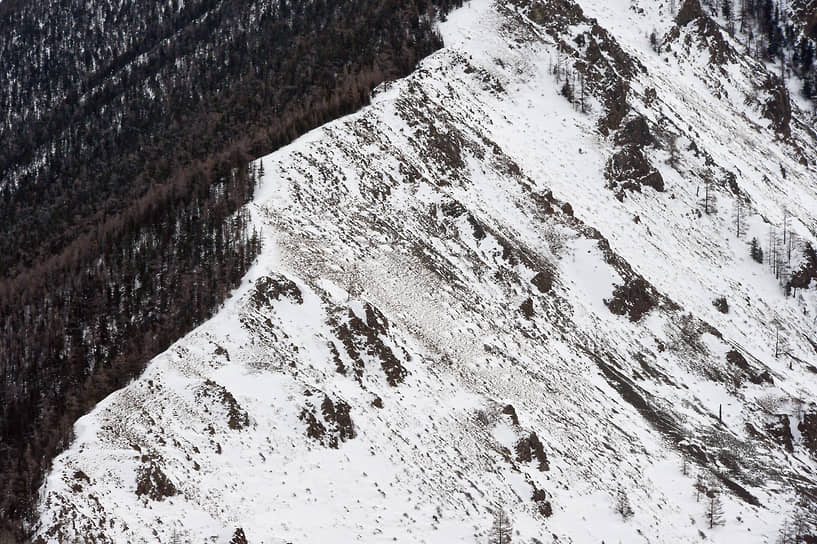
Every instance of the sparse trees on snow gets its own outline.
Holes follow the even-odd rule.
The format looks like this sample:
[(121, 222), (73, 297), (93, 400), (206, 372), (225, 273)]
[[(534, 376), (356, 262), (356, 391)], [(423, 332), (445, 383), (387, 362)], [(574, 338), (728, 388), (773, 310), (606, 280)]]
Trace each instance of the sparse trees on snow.
[(781, 324), (776, 318), (774, 322), (775, 330), (775, 345), (774, 354), (775, 358), (779, 358), (780, 355), (784, 355), (788, 353), (789, 349), (789, 343), (785, 333), (781, 333)]
[(706, 520), (710, 529), (714, 528), (716, 526), (725, 524), (724, 510), (720, 494), (720, 489), (714, 488), (708, 491), (707, 495), (708, 497), (706, 515)]
[(714, 194), (711, 189), (712, 181), (708, 176), (704, 178), (704, 195), (702, 201), (703, 206), (705, 214), (709, 214), (715, 212), (714, 205)]
[(817, 521), (817, 517), (811, 512), (808, 504), (800, 497), (794, 510), (789, 517), (785, 520), (779, 531), (778, 544), (798, 544), (802, 542), (809, 542), (803, 538), (811, 532), (811, 528)]
[(779, 536), (777, 542), (779, 544), (792, 544), (794, 541), (794, 534), (792, 530), (791, 525), (787, 518), (782, 526), (779, 531)]
[(694, 486), (696, 493), (696, 502), (700, 502), (701, 496), (706, 493), (707, 489), (706, 481), (702, 473), (698, 472)]
[(746, 233), (746, 226), (745, 221), (746, 211), (746, 207), (740, 195), (738, 195), (735, 200), (735, 210), (734, 215), (735, 231), (737, 238), (742, 238)]
[(726, 21), (727, 25), (727, 29), (730, 34), (734, 34), (735, 30), (734, 19), (734, 15), (733, 4), (732, 0), (722, 0), (721, 7), (721, 11), (723, 16)]
[(513, 530), (511, 521), (504, 509), (500, 507), (495, 513), (491, 529), (489, 535), (489, 544), (510, 544)]

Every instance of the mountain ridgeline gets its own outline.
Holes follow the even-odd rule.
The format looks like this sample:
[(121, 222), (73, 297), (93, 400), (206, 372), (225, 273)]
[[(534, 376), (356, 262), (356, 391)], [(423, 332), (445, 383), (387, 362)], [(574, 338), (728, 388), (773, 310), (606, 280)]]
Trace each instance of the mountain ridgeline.
[(0, 0), (0, 417), (0, 542), (220, 542), (490, 542), (491, 517), (518, 542), (817, 542), (817, 258), (816, 5), (814, 0), (468, 0), (266, 0), (52, 1)]
[(37, 490), (53, 456), (70, 443), (74, 421), (105, 396), (135, 378), (149, 359), (212, 314), (252, 263), (262, 244), (241, 207), (251, 198), (258, 173), (248, 161), (278, 148), (310, 129), (365, 105), (375, 85), (409, 73), (420, 59), (443, 45), (432, 23), (457, 3), (446, 0), (259, 1), (213, 0), (27, 2), (10, 0), (0, 3), (0, 142), (0, 350), (0, 538), (23, 539), (31, 522)]

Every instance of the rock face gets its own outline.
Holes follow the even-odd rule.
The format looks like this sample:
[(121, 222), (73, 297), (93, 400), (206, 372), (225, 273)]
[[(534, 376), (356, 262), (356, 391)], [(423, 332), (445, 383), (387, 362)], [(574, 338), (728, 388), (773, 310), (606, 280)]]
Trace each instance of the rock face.
[(763, 114), (767, 119), (771, 121), (773, 129), (781, 136), (787, 139), (791, 134), (791, 125), (792, 116), (791, 103), (788, 91), (778, 78), (769, 78), (762, 88), (768, 93), (768, 98), (763, 107)]
[(649, 126), (648, 122), (645, 117), (639, 115), (627, 122), (618, 132), (615, 137), (615, 142), (619, 145), (625, 146), (630, 145), (636, 146), (642, 148), (655, 145), (656, 141)]
[(648, 186), (658, 191), (664, 191), (664, 181), (659, 171), (653, 167), (640, 147), (633, 145), (627, 145), (615, 153), (608, 162), (605, 174), (610, 181), (621, 183), (624, 188), (636, 189), (640, 186)]
[[(817, 465), (814, 417), (817, 290), (795, 271), (811, 277), (817, 186), (801, 156), (817, 159), (817, 143), (795, 102), (786, 139), (763, 114), (765, 67), (741, 54), (716, 59), (700, 52), (713, 38), (702, 24), (676, 24), (659, 2), (594, 0), (501, 1), (472, 0), (440, 25), (447, 47), (422, 62), (417, 72), (378, 91), (367, 108), (310, 133), (268, 157), (249, 212), (265, 246), (257, 262), (219, 313), (152, 361), (144, 375), (102, 402), (76, 424), (76, 439), (57, 460), (42, 490), (36, 534), (46, 544), (66, 542), (485, 542), (498, 503), (514, 521), (514, 542), (772, 542), (795, 513), (814, 511)], [(788, 296), (774, 272), (749, 257), (749, 241), (782, 240), (771, 254), (783, 255), (783, 218), (791, 253), (797, 297)], [(699, 496), (718, 492), (727, 513), (725, 525), (708, 528)], [(659, 54), (643, 39), (656, 27), (662, 36), (675, 31), (670, 51)], [(567, 78), (584, 82), (584, 104), (560, 94)], [(682, 8), (691, 22), (700, 5), (687, 1)], [(630, 504), (627, 517), (615, 513), (623, 497)], [(740, 229), (732, 220), (739, 203), (744, 208)], [(720, 296), (729, 301), (727, 313), (712, 304)]]
[(675, 21), (680, 26), (684, 26), (692, 21), (706, 16), (700, 4), (700, 0), (684, 0), (676, 16)]

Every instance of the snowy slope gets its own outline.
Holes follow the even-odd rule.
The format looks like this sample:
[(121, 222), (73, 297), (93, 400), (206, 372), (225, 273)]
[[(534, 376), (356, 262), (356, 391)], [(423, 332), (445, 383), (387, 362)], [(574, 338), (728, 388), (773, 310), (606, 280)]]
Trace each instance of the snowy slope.
[[(747, 242), (755, 235), (767, 250), (770, 229), (795, 231), (792, 270), (797, 268), (804, 243), (817, 243), (817, 146), (807, 117), (794, 102), (788, 137), (766, 112), (775, 89), (758, 89), (767, 69), (737, 53), (715, 63), (698, 21), (678, 27), (664, 2), (638, 0), (550, 0), (543, 3), (473, 0), (440, 25), (447, 47), (424, 61), (413, 75), (378, 89), (369, 108), (321, 128), (257, 162), (265, 174), (250, 209), (266, 245), (257, 264), (220, 313), (153, 361), (144, 375), (77, 422), (74, 444), (58, 458), (41, 492), (39, 535), (45, 542), (348, 542), (485, 542), (495, 508), (507, 508), (520, 542), (772, 542), (797, 511), (816, 508), (817, 464), (799, 427), (817, 393), (817, 300), (814, 286), (788, 298), (768, 266), (750, 260)], [(607, 163), (627, 146), (629, 120), (644, 120), (655, 140), (639, 149), (663, 182), (663, 191), (611, 177)], [(699, 476), (724, 502), (724, 523), (711, 529), (705, 517), (707, 498), (694, 489)], [(560, 94), (565, 75), (574, 80), (586, 62), (586, 114)], [(612, 82), (624, 82), (627, 108), (617, 123), (608, 97)], [(733, 218), (739, 193), (746, 230), (737, 236)], [(708, 178), (715, 213), (706, 214), (700, 200)], [(615, 511), (621, 495), (627, 496), (632, 516)], [(655, 53), (648, 34), (660, 34), (663, 53)], [(717, 297), (727, 298), (728, 314), (712, 305)], [(786, 354), (774, 353), (778, 334), (784, 338)], [(614, 296), (623, 284), (631, 296)]]

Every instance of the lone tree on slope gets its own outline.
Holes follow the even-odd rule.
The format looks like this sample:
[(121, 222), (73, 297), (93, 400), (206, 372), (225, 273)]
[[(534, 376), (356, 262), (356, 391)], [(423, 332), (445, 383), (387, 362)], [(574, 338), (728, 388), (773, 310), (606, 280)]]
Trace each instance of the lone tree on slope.
[(720, 490), (716, 489), (711, 489), (707, 494), (709, 498), (707, 505), (706, 518), (710, 529), (711, 529), (718, 525), (723, 525), (725, 521), (724, 518), (724, 511), (722, 502), (720, 496)]
[(513, 530), (511, 522), (506, 512), (500, 507), (495, 514), (489, 537), (489, 544), (511, 544), (512, 529)]
[(757, 262), (762, 264), (764, 259), (763, 256), (763, 252), (758, 241), (756, 237), (752, 239), (750, 246), (750, 254), (753, 260)]

